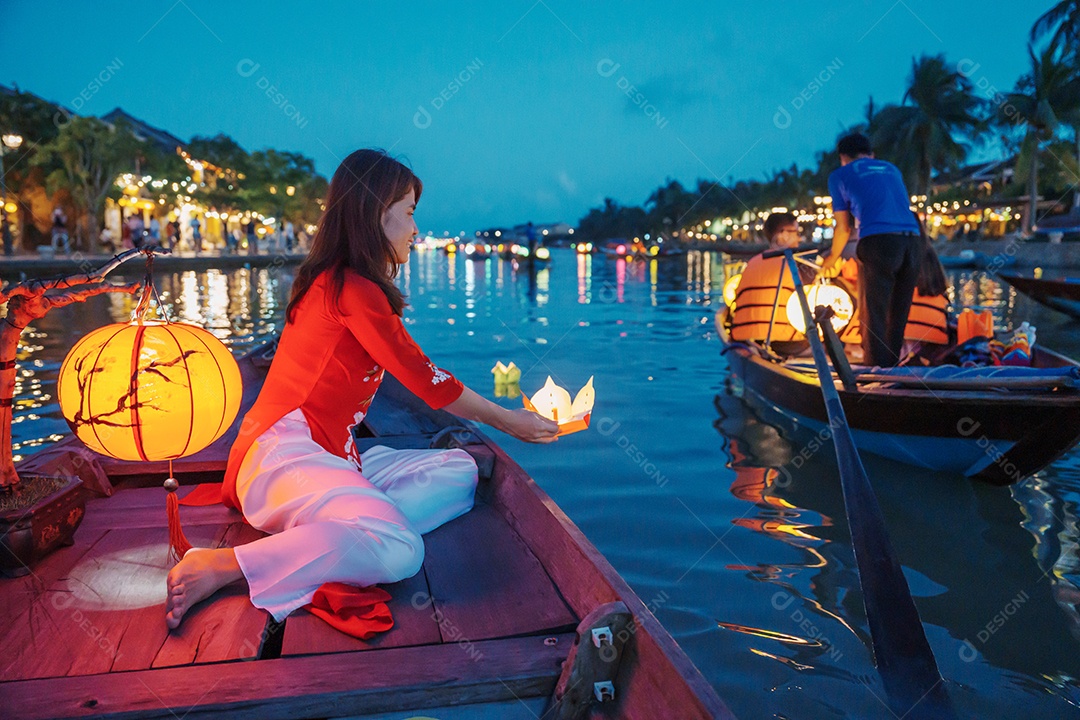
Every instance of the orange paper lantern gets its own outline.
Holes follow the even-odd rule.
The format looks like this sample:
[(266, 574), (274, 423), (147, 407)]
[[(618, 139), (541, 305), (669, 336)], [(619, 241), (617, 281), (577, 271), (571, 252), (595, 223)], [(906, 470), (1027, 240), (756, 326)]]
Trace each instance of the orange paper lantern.
[(239, 409), (242, 388), (239, 368), (231, 353), (215, 336), (200, 327), (184, 323), (137, 321), (127, 324), (111, 324), (87, 334), (73, 348), (62, 365), (57, 384), (60, 407), (73, 432), (90, 448), (109, 457), (131, 461), (174, 460), (197, 452), (216, 440), (230, 427)]

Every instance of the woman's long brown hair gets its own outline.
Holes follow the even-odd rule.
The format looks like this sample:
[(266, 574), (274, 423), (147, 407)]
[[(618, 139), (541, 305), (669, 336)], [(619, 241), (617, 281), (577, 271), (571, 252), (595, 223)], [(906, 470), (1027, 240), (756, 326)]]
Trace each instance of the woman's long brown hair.
[(330, 298), (338, 308), (346, 269), (350, 269), (377, 284), (385, 294), (394, 312), (401, 316), (406, 303), (405, 298), (394, 282), (397, 275), (398, 265), (392, 246), (383, 229), (382, 218), (386, 210), (413, 189), (417, 203), (422, 193), (422, 183), (410, 169), (381, 150), (361, 149), (350, 154), (337, 169), (330, 183), (324, 212), (312, 242), (308, 256), (298, 268), (286, 313), (287, 322), (293, 322), (295, 310), (317, 277), (328, 270), (331, 274)]
[(923, 244), (921, 251), (921, 260), (917, 280), (916, 288), (919, 294), (924, 297), (934, 297), (947, 293), (948, 281), (944, 269), (934, 248), (925, 226), (918, 214), (913, 212), (920, 229), (920, 234)]

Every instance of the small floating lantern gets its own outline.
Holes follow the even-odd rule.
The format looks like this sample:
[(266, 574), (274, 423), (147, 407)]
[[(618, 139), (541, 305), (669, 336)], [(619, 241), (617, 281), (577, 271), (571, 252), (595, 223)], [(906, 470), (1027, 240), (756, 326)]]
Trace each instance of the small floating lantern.
[(523, 394), (523, 403), (526, 408), (558, 423), (560, 428), (557, 437), (588, 429), (595, 398), (592, 376), (571, 403), (569, 391), (555, 384), (549, 375), (545, 384), (531, 399)]
[(498, 361), (491, 371), (494, 376), (494, 391), (495, 397), (514, 397), (520, 392), (519, 385), (521, 374), (521, 370), (511, 361), (508, 365), (504, 365), (501, 361)]
[[(854, 306), (850, 295), (843, 288), (832, 284), (818, 283), (806, 288), (807, 301), (812, 313), (817, 306), (829, 306), (833, 309), (834, 314), (830, 321), (835, 331), (839, 334), (848, 324), (854, 314)], [(799, 297), (797, 292), (793, 292), (790, 296), (786, 305), (787, 318), (791, 326), (799, 332), (805, 334), (806, 330), (803, 313)]]

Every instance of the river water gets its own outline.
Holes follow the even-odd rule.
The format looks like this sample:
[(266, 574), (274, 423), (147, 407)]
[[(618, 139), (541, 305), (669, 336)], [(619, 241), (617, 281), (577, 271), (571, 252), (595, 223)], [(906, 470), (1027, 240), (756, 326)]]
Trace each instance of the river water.
[[(532, 277), (499, 260), (475, 261), (426, 249), (415, 253), (399, 279), (411, 300), (406, 326), (429, 355), (479, 393), (493, 398), (492, 365), (512, 360), (524, 370), (521, 387), (531, 394), (550, 376), (573, 393), (593, 375), (597, 397), (591, 429), (546, 446), (524, 444), (490, 429), (490, 434), (533, 476), (628, 581), (739, 717), (815, 718), (891, 717), (872, 659), (832, 447), (826, 442), (797, 468), (791, 459), (809, 446), (806, 437), (765, 416), (730, 393), (713, 321), (726, 273), (722, 255), (702, 253), (631, 263), (555, 249), (551, 264)], [(961, 478), (929, 473), (868, 455), (864, 459), (943, 676), (960, 717), (1080, 717), (1080, 573), (1078, 513), (1080, 450), (1075, 450), (1035, 476), (1010, 488), (981, 487)], [(173, 317), (203, 324), (239, 354), (280, 330), (293, 267), (157, 274), (157, 284)], [(130, 297), (107, 296), (54, 312), (24, 332), (14, 429), (16, 456), (24, 456), (60, 438), (68, 430), (55, 401), (55, 377), (65, 354), (82, 334), (102, 324), (126, 320), (133, 306)], [(960, 303), (993, 309), (999, 323), (1033, 321), (1040, 344), (1080, 357), (1077, 324), (1024, 298), (983, 272), (951, 272), (952, 294)]]

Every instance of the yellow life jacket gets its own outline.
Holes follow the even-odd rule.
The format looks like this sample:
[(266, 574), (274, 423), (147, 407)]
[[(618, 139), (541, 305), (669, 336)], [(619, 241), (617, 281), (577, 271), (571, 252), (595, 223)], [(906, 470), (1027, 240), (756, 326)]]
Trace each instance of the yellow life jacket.
[[(776, 314), (772, 329), (771, 341), (788, 342), (805, 338), (787, 320), (786, 305), (795, 288), (790, 272), (786, 267), (784, 257), (764, 258), (759, 254), (750, 259), (742, 273), (742, 277), (737, 289), (731, 327), (731, 338), (736, 341), (765, 340), (769, 333), (769, 327), (775, 304)], [(777, 287), (782, 271), (783, 278), (778, 294)]]

